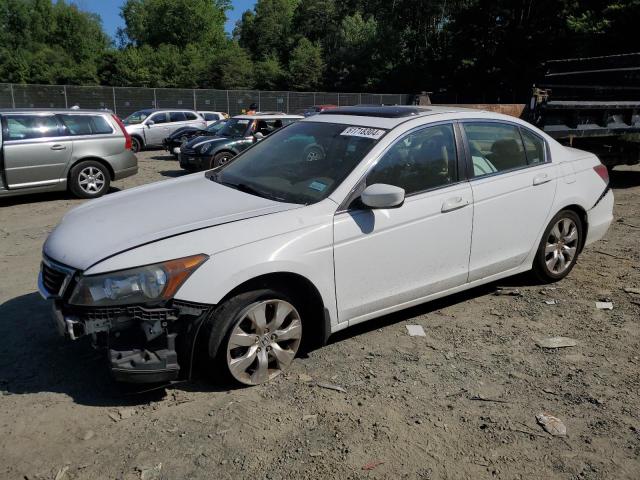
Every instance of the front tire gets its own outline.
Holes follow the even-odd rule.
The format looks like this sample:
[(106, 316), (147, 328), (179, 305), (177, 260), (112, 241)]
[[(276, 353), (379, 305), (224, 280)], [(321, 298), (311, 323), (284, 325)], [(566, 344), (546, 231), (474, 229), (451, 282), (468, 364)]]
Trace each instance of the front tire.
[(234, 155), (230, 152), (221, 152), (213, 156), (212, 160), (210, 164), (210, 168), (215, 168), (223, 165), (227, 163), (232, 159)]
[(292, 300), (284, 293), (276, 290), (264, 289), (240, 294), (223, 303), (205, 325), (209, 362), (212, 373), (221, 374), (226, 378), (245, 385), (256, 385), (268, 382), (283, 373), (290, 365), (299, 349), (302, 339), (302, 319)]
[(110, 184), (110, 174), (107, 168), (102, 163), (91, 160), (81, 162), (74, 166), (71, 171), (69, 177), (69, 188), (72, 193), (79, 198), (85, 198), (87, 199), (100, 197), (108, 191)]
[(533, 271), (539, 279), (545, 282), (557, 282), (567, 276), (574, 267), (577, 261), (583, 241), (583, 230), (582, 219), (572, 210), (563, 210), (552, 219), (545, 231), (537, 252), (533, 265)]
[(132, 137), (131, 142), (132, 140), (131, 150), (135, 153), (139, 153), (142, 149), (143, 148), (142, 143), (137, 137)]

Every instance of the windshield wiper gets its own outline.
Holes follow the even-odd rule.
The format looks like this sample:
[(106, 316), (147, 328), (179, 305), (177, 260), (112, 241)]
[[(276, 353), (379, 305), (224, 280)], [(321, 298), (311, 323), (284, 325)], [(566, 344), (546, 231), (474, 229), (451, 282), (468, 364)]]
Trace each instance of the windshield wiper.
[(237, 190), (246, 193), (269, 199), (284, 202), (286, 201), (282, 198), (271, 194), (257, 189), (251, 186), (244, 183), (240, 183), (236, 184), (231, 182), (220, 181), (218, 172), (209, 176), (209, 179), (215, 182), (220, 184)]

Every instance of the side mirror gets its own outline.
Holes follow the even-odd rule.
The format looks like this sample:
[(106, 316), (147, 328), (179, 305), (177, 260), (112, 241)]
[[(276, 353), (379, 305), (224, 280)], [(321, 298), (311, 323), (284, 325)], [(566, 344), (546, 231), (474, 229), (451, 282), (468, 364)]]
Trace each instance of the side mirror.
[(404, 203), (405, 195), (405, 190), (396, 186), (385, 184), (374, 184), (367, 187), (362, 193), (360, 199), (365, 206), (376, 209), (383, 209), (400, 207)]
[(253, 134), (254, 139), (257, 141), (258, 141), (264, 138), (264, 136), (261, 132), (257, 132)]
[(146, 123), (146, 126), (149, 128), (155, 124), (156, 123), (152, 120), (148, 120)]

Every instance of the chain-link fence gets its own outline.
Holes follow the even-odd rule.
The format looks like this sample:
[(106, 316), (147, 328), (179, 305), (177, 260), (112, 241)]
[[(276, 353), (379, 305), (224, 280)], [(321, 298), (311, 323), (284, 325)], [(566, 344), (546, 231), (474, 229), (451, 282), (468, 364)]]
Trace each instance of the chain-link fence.
[(405, 105), (411, 99), (411, 95), (399, 94), (344, 93), (238, 90), (155, 88), (85, 86), (66, 85), (0, 84), (0, 108), (69, 108), (76, 105), (81, 108), (110, 109), (123, 118), (137, 110), (148, 108), (185, 108), (204, 111), (223, 111), (235, 116), (248, 109), (251, 104), (255, 103), (260, 111), (278, 111), (290, 113), (297, 113), (312, 106), (328, 104), (342, 106), (361, 104)]

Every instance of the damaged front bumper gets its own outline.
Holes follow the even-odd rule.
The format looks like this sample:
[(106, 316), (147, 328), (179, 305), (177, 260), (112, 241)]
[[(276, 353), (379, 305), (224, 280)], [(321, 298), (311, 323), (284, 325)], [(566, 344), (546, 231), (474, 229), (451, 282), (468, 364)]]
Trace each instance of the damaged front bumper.
[(89, 335), (95, 348), (106, 350), (112, 374), (116, 381), (132, 383), (152, 383), (167, 382), (189, 374), (197, 327), (211, 307), (210, 305), (182, 302), (174, 300), (169, 307), (151, 308), (140, 306), (81, 308), (68, 305), (59, 300), (54, 300), (52, 304), (53, 316), (58, 332), (72, 341)]

